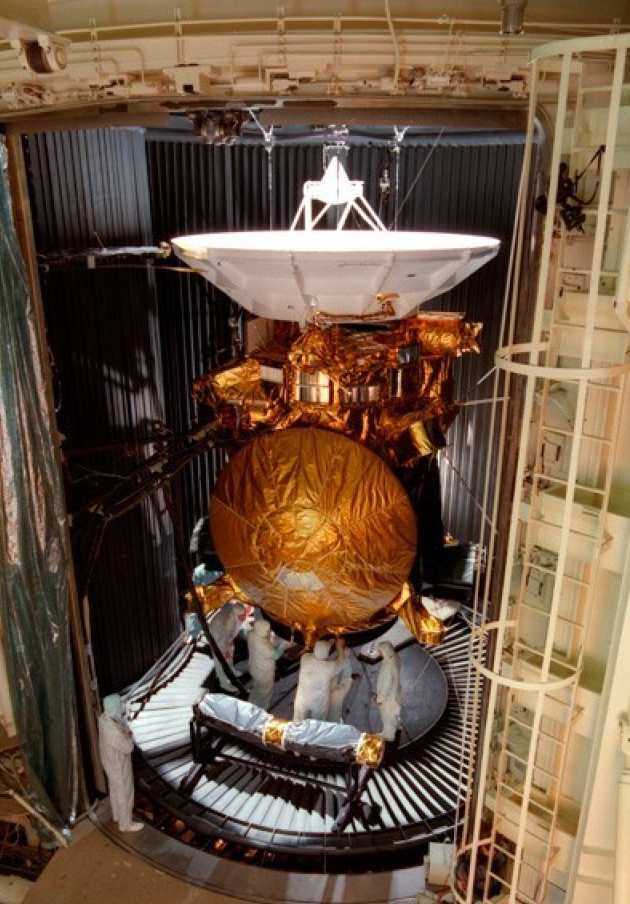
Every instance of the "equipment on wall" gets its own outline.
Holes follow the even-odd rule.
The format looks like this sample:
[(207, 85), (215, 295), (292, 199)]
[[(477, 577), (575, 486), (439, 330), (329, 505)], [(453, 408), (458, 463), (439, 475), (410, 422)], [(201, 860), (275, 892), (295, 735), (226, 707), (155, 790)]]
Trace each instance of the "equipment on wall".
[(243, 125), (249, 117), (243, 110), (223, 110), (221, 111), (204, 111), (191, 113), (189, 117), (193, 124), (196, 132), (207, 144), (226, 145), (233, 145), (240, 136)]
[[(556, 199), (556, 203), (559, 208), (559, 214), (568, 232), (575, 230), (584, 233), (583, 225), (586, 219), (583, 208), (593, 204), (599, 188), (599, 175), (601, 167), (601, 160), (606, 149), (605, 145), (601, 145), (591, 158), (585, 167), (572, 179), (569, 173), (569, 165), (565, 162), (560, 162)], [(578, 194), (580, 182), (594, 162), (597, 162), (597, 179), (595, 187), (589, 199), (582, 199)], [(536, 199), (534, 203), (535, 209), (540, 213), (546, 216), (548, 205), (547, 195), (541, 194)]]

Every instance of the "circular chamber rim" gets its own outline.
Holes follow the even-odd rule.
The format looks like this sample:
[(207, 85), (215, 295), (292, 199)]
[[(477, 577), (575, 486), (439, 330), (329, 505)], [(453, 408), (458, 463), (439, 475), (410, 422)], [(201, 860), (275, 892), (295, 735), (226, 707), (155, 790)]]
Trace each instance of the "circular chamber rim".
[[(475, 655), (471, 656), (473, 665), (478, 672), (489, 680), (502, 686), (527, 692), (546, 693), (568, 687), (578, 682), (581, 672), (581, 668), (576, 670), (573, 674), (565, 678), (544, 682), (524, 681), (505, 676), (485, 666)], [(507, 628), (516, 625), (516, 620), (498, 621), (498, 619), (473, 628), (472, 634), (481, 637), (498, 628), (502, 625)]]
[(622, 33), (617, 35), (606, 34), (557, 40), (537, 46), (530, 51), (530, 58), (531, 62), (558, 56), (590, 51), (616, 50), (623, 47), (630, 48), (630, 33)]
[(602, 379), (623, 374), (630, 370), (630, 362), (605, 367), (575, 368), (555, 367), (533, 363), (517, 362), (512, 360), (513, 356), (520, 354), (543, 352), (549, 348), (549, 342), (527, 342), (500, 347), (495, 354), (495, 364), (499, 369), (522, 376), (535, 377), (554, 379), (560, 382), (565, 381), (585, 382), (594, 379)]

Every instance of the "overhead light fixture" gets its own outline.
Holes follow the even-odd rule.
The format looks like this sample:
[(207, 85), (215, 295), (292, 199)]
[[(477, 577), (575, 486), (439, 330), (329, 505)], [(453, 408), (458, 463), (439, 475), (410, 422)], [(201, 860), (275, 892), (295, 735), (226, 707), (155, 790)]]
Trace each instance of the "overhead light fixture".
[(524, 15), (527, 4), (527, 0), (500, 0), (501, 14), (501, 23), (500, 34), (505, 35), (518, 35), (522, 33), (523, 29)]
[(38, 74), (48, 74), (60, 72), (66, 68), (68, 60), (67, 54), (68, 40), (60, 38), (54, 35), (43, 34), (38, 36), (37, 40), (26, 40), (14, 39), (10, 43), (18, 53), (18, 57), (21, 65), (27, 71)]

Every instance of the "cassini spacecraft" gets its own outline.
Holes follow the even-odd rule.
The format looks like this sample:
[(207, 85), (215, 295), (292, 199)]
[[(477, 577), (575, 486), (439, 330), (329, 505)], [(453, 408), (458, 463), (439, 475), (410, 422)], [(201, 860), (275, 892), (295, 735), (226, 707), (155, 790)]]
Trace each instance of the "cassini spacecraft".
[[(212, 406), (217, 430), (233, 451), (210, 500), (210, 526), (214, 547), (225, 569), (224, 580), (199, 590), (207, 611), (236, 596), (258, 607), (311, 644), (320, 636), (368, 629), (399, 615), (420, 641), (435, 642), (441, 634), (441, 625), (421, 604), (422, 560), (431, 544), (441, 545), (441, 521), (431, 508), (428, 476), (437, 472), (436, 452), (444, 443), (444, 434), (457, 413), (452, 376), (453, 358), (476, 351), (480, 324), (466, 323), (461, 313), (417, 312), (419, 305), (455, 286), (498, 253), (498, 239), (426, 232), (388, 232), (363, 197), (363, 183), (349, 180), (338, 158), (333, 158), (320, 182), (308, 182), (291, 230), (187, 236), (173, 240), (174, 252), (252, 314), (273, 322), (264, 342), (241, 361), (197, 378), (193, 392), (198, 401)], [(330, 208), (338, 208), (337, 229), (316, 229)], [(367, 228), (343, 228), (351, 220)]]

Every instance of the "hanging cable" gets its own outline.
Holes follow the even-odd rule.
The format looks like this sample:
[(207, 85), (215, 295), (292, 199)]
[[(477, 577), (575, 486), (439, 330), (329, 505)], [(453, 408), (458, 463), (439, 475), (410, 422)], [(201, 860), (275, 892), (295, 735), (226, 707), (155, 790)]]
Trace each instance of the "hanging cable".
[(414, 188), (422, 175), (442, 137), (446, 127), (443, 126), (436, 138), (428, 154), (422, 164), (403, 200), (395, 212), (393, 220), (389, 227), (391, 229), (396, 222)]
[(272, 155), (273, 151), (273, 127), (272, 125), (267, 136), (265, 136), (265, 148), (267, 155), (267, 173), (268, 195), (269, 225), (270, 232), (274, 228), (273, 206), (273, 159)]
[(247, 109), (253, 121), (262, 133), (264, 141), (264, 147), (267, 154), (267, 179), (268, 201), (269, 223), (269, 230), (272, 231), (274, 227), (273, 206), (273, 159), (272, 155), (275, 142), (273, 133), (274, 129), (273, 123), (266, 131), (252, 108)]
[(473, 490), (448, 455), (445, 449), (441, 449), (440, 453), (461, 482), (462, 485), (470, 497), (474, 505), (481, 514), (483, 518), (493, 532), (496, 532), (496, 526), (487, 515), (483, 508), (482, 504), (477, 499)]
[(393, 86), (393, 93), (397, 93), (398, 89), (400, 69), (400, 49), (391, 13), (390, 4), (389, 0), (385, 0), (385, 10), (388, 26), (392, 39), (394, 51), (394, 63)]
[(379, 199), (378, 216), (381, 221), (385, 220), (386, 212), (385, 214), (386, 208), (389, 204), (391, 185), (388, 160), (380, 167), (379, 186)]
[(398, 228), (399, 200), (400, 174), (400, 161), (401, 145), (409, 126), (401, 128), (394, 126), (394, 140), (392, 144), (392, 151), (394, 154), (395, 165), (394, 169), (395, 173), (394, 195), (395, 211), (393, 225), (395, 232)]

